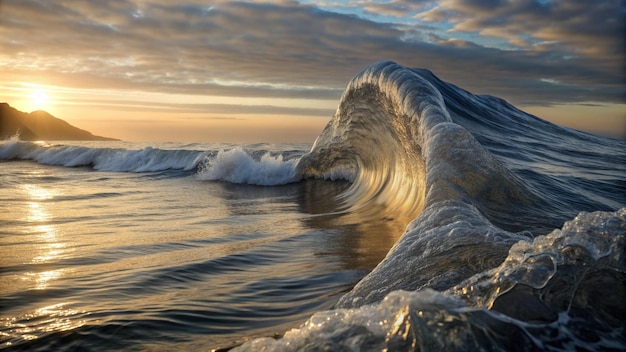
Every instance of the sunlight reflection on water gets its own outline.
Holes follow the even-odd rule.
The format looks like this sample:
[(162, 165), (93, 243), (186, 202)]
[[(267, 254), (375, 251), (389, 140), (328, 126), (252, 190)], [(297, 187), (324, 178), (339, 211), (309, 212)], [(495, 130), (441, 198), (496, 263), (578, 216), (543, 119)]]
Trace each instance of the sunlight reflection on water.
[[(13, 335), (20, 335), (23, 340), (34, 340), (41, 336), (41, 333), (66, 331), (78, 328), (86, 324), (85, 319), (76, 319), (77, 316), (84, 316), (87, 312), (64, 308), (70, 303), (59, 303), (34, 310), (34, 312), (25, 314), (19, 317), (12, 317), (4, 320), (3, 324)], [(7, 346), (12, 345), (9, 342)]]
[[(58, 240), (57, 229), (54, 225), (46, 223), (54, 218), (48, 210), (46, 204), (42, 202), (54, 198), (55, 192), (39, 186), (31, 184), (26, 184), (21, 187), (30, 200), (28, 203), (28, 213), (25, 218), (29, 222), (31, 230), (30, 233), (37, 236), (31, 251), (34, 255), (30, 263), (37, 264), (51, 262), (58, 260), (64, 253), (64, 249), (66, 244)], [(22, 280), (29, 281), (34, 281), (35, 289), (40, 290), (47, 288), (52, 280), (60, 278), (63, 270), (50, 270), (37, 273), (30, 272), (26, 273)]]
[(62, 268), (58, 270), (54, 270), (35, 273), (31, 272), (27, 272), (22, 279), (24, 281), (34, 281), (34, 288), (38, 290), (42, 290), (47, 288), (52, 280), (60, 278), (63, 271)]

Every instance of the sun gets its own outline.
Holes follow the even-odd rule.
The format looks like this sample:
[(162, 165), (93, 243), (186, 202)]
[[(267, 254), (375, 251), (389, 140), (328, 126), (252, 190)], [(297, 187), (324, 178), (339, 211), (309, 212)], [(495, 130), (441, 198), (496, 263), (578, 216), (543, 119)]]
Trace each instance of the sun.
[(49, 97), (45, 90), (38, 88), (36, 88), (30, 91), (30, 101), (31, 109), (34, 110), (43, 110), (48, 106), (49, 102)]

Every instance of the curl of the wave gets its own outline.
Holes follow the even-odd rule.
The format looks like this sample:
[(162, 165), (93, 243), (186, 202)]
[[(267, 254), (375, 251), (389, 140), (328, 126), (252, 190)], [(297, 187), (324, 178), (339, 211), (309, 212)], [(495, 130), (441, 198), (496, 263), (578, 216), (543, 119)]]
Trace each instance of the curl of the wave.
[(327, 178), (338, 171), (352, 170), (353, 187), (345, 196), (347, 204), (354, 208), (372, 202), (383, 203), (394, 212), (399, 210), (411, 214), (418, 214), (428, 204), (461, 196), (467, 201), (488, 199), (493, 208), (506, 203), (512, 198), (524, 202), (532, 201), (532, 195), (487, 151), (476, 140), (472, 134), (452, 120), (440, 91), (429, 81), (435, 78), (428, 70), (407, 68), (392, 62), (388, 61), (370, 66), (356, 76), (346, 88), (336, 113), (317, 139), (308, 155), (302, 158), (298, 166), (303, 177)]
[[(325, 178), (337, 170), (354, 170), (354, 184), (342, 197), (350, 209), (366, 208), (373, 204), (382, 204), (391, 218), (402, 214), (414, 220), (383, 262), (339, 302), (340, 307), (353, 307), (380, 300), (393, 289), (413, 290), (427, 286), (444, 289), (477, 272), (492, 267), (505, 257), (508, 246), (526, 236), (515, 232), (525, 228), (521, 223), (519, 209), (534, 207), (540, 200), (475, 139), (468, 130), (453, 121), (440, 90), (433, 83), (451, 90), (457, 88), (440, 81), (428, 70), (407, 68), (392, 62), (387, 61), (370, 66), (357, 75), (348, 85), (335, 115), (319, 136), (309, 153), (301, 159), (298, 168), (303, 177)], [(436, 260), (445, 258), (445, 252), (466, 244), (469, 248), (454, 259), (467, 263), (467, 270), (458, 270), (452, 278), (447, 265)], [(485, 254), (472, 253), (469, 247), (477, 243), (485, 243), (488, 238), (493, 244), (493, 261), (478, 259)], [(419, 269), (441, 271), (428, 281)], [(432, 238), (438, 238), (436, 248), (430, 244)], [(427, 257), (436, 259), (426, 263)]]

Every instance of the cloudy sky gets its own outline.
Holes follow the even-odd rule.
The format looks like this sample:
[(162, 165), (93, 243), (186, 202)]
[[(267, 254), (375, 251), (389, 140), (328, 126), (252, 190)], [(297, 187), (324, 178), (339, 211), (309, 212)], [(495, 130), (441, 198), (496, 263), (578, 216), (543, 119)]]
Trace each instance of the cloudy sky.
[(96, 134), (138, 141), (207, 141), (256, 142), (261, 141), (312, 142), (332, 115), (348, 81), (365, 66), (381, 60), (392, 60), (406, 66), (428, 68), (444, 80), (476, 93), (496, 95), (529, 112), (562, 125), (616, 137), (626, 137), (625, 4), (623, 0), (498, 0), (276, 1), (142, 0), (0, 0), (0, 99), (23, 111), (42, 109)]

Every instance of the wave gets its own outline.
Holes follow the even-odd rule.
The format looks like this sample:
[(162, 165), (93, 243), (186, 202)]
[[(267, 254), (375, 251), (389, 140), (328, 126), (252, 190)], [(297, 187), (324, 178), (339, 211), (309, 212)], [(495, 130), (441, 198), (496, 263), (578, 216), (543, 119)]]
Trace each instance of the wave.
[(207, 157), (207, 152), (186, 150), (170, 150), (148, 147), (137, 150), (130, 150), (122, 148), (96, 148), (84, 146), (66, 145), (52, 145), (44, 143), (19, 141), (15, 138), (0, 143), (0, 160), (32, 160), (42, 164), (71, 167), (88, 166), (97, 170), (121, 172), (150, 172), (170, 170), (195, 170), (198, 164)]
[(195, 173), (197, 179), (269, 186), (281, 185), (298, 181), (302, 178), (297, 173), (295, 167), (303, 151), (291, 151), (284, 155), (257, 148), (263, 146), (253, 146), (248, 150), (240, 147), (200, 150), (178, 149), (164, 149), (148, 147), (142, 149), (108, 148), (89, 146), (65, 145), (54, 145), (38, 142), (21, 141), (16, 137), (0, 142), (0, 160), (31, 160), (42, 164), (75, 167), (84, 166), (103, 171), (140, 173), (179, 170)]
[[(353, 184), (341, 197), (347, 208), (357, 211), (383, 205), (388, 217), (413, 219), (383, 261), (338, 301), (335, 311), (317, 313), (299, 329), (287, 333), (281, 341), (263, 339), (245, 344), (242, 349), (310, 350), (351, 348), (417, 350), (419, 346), (447, 350), (465, 350), (493, 345), (503, 349), (541, 349), (574, 345), (583, 348), (624, 348), (623, 309), (613, 310), (615, 303), (626, 300), (623, 288), (611, 293), (610, 304), (601, 307), (591, 298), (578, 300), (577, 292), (599, 293), (624, 281), (624, 226), (626, 210), (608, 214), (626, 205), (626, 144), (558, 126), (519, 110), (501, 99), (490, 96), (478, 96), (440, 80), (426, 69), (410, 69), (392, 62), (382, 62), (364, 69), (348, 85), (336, 112), (311, 149), (295, 166), (303, 178), (327, 178), (334, 174), (349, 174)], [(574, 334), (588, 328), (596, 342), (580, 341)], [(601, 278), (583, 279), (591, 271)], [(590, 216), (580, 211), (604, 211)], [(572, 225), (562, 225), (579, 214)]]
[(302, 178), (296, 173), (295, 166), (299, 159), (294, 159), (284, 160), (283, 155), (276, 155), (266, 152), (257, 160), (249, 153), (239, 146), (229, 150), (223, 150), (213, 157), (207, 159), (198, 172), (197, 177), (202, 180), (213, 180), (226, 181), (232, 183), (248, 184), (268, 186), (282, 185), (298, 181)]

